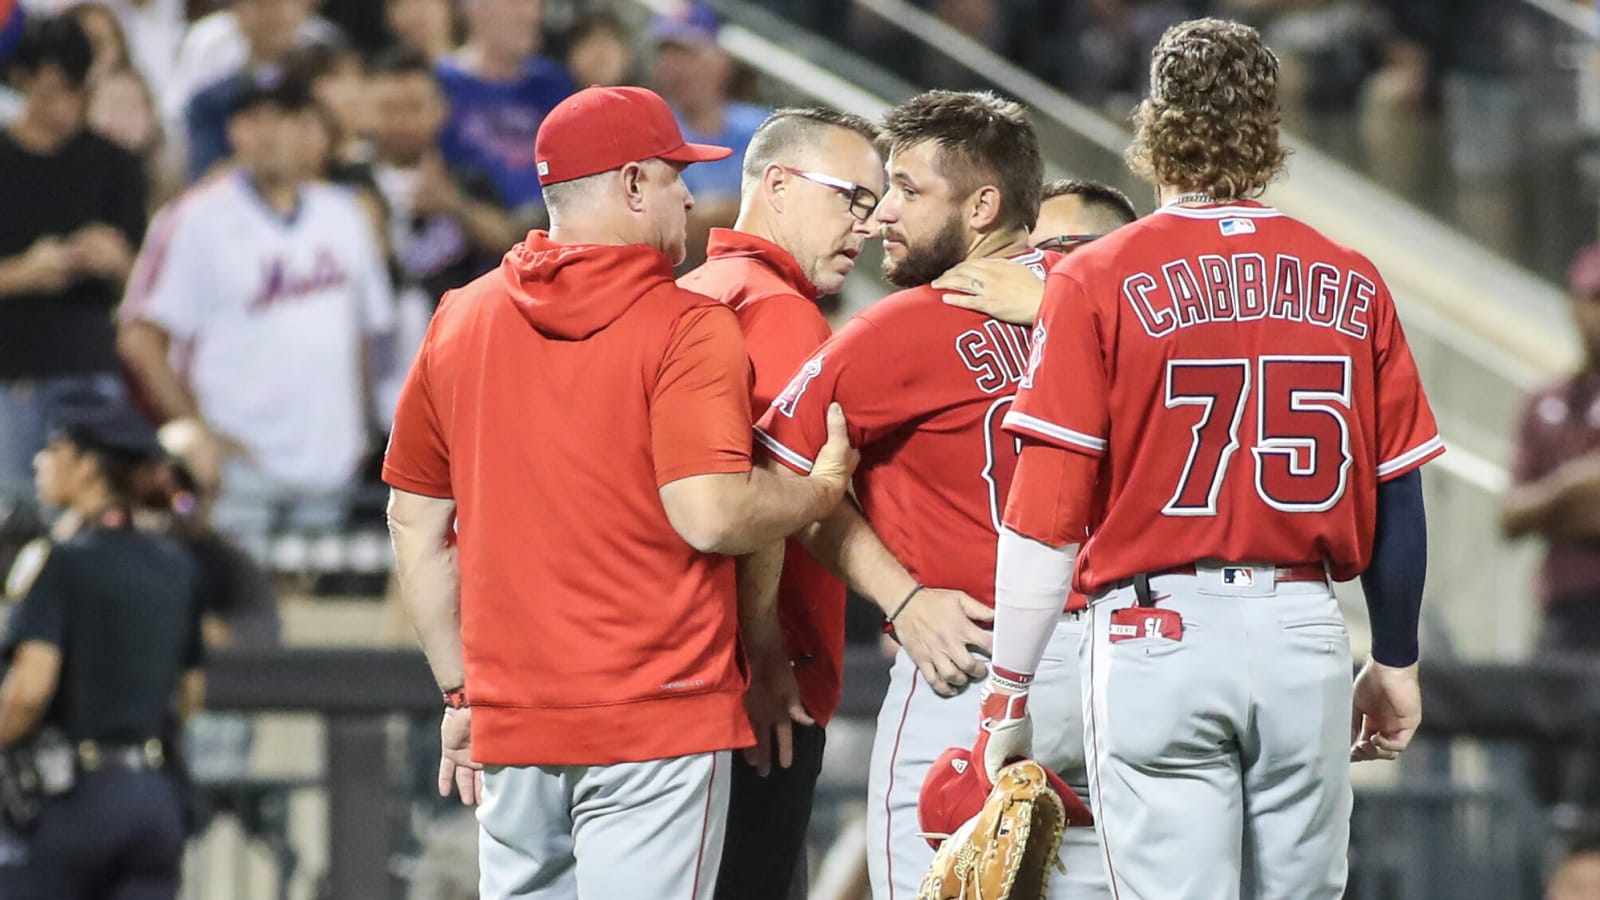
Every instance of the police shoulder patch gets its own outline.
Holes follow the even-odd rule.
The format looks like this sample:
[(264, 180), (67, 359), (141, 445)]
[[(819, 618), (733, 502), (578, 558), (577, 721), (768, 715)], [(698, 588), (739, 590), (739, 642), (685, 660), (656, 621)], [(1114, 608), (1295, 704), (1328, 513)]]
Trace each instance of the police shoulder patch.
[(5, 581), (5, 598), (14, 600), (22, 598), (30, 590), (44, 566), (49, 556), (53, 545), (49, 539), (38, 538), (25, 545), (17, 554)]

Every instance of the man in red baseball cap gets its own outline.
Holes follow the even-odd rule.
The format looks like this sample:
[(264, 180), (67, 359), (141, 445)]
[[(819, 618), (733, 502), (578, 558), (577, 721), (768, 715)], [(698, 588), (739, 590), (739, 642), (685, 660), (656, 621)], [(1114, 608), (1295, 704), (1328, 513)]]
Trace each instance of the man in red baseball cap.
[(855, 467), (841, 412), (833, 410), (829, 443), (807, 479), (781, 478), (751, 466), (750, 369), (735, 313), (717, 301), (676, 287), (671, 267), (684, 256), (685, 213), (694, 203), (679, 174), (689, 163), (725, 157), (727, 149), (685, 143), (664, 101), (646, 89), (592, 87), (565, 100), (543, 121), (534, 149), (552, 225), (511, 249), (498, 269), (444, 296), (402, 392), (384, 468), (401, 593), (445, 700), (439, 790), (479, 805), (481, 897), (650, 897), (710, 900), (717, 876), (730, 782), (730, 751), (754, 743), (743, 705), (734, 556), (766, 547), (833, 510)]

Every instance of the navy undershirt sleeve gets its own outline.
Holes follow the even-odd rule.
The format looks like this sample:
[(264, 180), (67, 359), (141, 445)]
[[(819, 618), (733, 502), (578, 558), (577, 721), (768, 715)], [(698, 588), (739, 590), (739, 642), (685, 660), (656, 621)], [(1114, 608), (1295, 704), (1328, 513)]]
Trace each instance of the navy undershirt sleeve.
[(1371, 621), (1373, 659), (1382, 664), (1397, 667), (1409, 666), (1419, 658), (1418, 632), (1427, 558), (1427, 536), (1421, 474), (1420, 468), (1378, 485), (1377, 520), (1372, 559), (1361, 580)]

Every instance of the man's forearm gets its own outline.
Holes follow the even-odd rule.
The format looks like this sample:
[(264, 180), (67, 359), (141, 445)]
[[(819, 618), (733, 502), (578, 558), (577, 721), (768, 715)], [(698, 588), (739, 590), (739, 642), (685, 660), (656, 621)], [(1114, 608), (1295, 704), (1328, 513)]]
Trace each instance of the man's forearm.
[(810, 478), (776, 474), (757, 467), (749, 473), (749, 478), (734, 495), (730, 520), (741, 524), (715, 551), (731, 555), (750, 554), (775, 542), (779, 542), (826, 515), (838, 502), (836, 494)]
[(738, 595), (738, 613), (741, 633), (752, 656), (786, 652), (777, 612), (777, 598), (785, 551), (785, 542), (779, 541), (737, 559)]
[(0, 258), (0, 299), (22, 294), (32, 293), (34, 289), (22, 275), (24, 254), (20, 254), (12, 257)]
[(144, 394), (163, 421), (184, 418), (199, 417), (197, 402), (187, 386), (171, 364), (168, 338), (158, 327), (146, 322), (125, 322), (119, 330), (117, 341), (118, 351), (140, 385)]
[(460, 579), (457, 549), (449, 539), (454, 517), (454, 502), (395, 492), (391, 495), (389, 525), (394, 551), (401, 604), (406, 610), (439, 687), (445, 691), (464, 685), (464, 665), (460, 626)]
[(853, 499), (845, 498), (826, 519), (800, 532), (801, 539), (813, 557), (855, 591), (878, 605), (886, 617), (916, 586), (915, 579), (881, 541)]
[(1559, 469), (1541, 479), (1513, 486), (1506, 495), (1502, 505), (1501, 525), (1506, 536), (1514, 538), (1535, 534), (1548, 538), (1582, 539), (1600, 537), (1600, 492), (1587, 483), (1575, 481), (1563, 469)]

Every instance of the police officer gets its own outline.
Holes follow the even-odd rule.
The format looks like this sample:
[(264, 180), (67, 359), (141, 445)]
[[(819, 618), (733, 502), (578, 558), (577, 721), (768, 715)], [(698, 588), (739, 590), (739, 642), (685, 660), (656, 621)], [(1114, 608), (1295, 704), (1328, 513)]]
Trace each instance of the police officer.
[(54, 778), (32, 821), (14, 827), (0, 857), (0, 896), (10, 900), (152, 900), (176, 896), (184, 837), (179, 792), (167, 768), (168, 751), (160, 736), (169, 732), (175, 709), (180, 716), (197, 706), (203, 690), (196, 604), (196, 565), (175, 539), (131, 526), (135, 493), (146, 468), (161, 452), (152, 427), (130, 408), (99, 403), (65, 409), (50, 442), (35, 458), (38, 500), (77, 520), (75, 532), (22, 557), (8, 585), (19, 596), (0, 643), (0, 658), (9, 664), (0, 687), (0, 754), (35, 754), (42, 772), (60, 768), (44, 755), (56, 746), (71, 788)]

